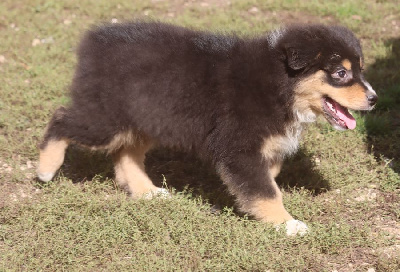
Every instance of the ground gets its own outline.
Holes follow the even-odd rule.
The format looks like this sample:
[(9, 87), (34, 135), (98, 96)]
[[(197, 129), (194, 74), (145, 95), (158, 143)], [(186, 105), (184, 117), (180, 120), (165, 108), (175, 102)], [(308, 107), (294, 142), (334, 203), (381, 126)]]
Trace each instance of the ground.
[[(82, 0), (79, 4), (39, 0), (18, 2), (6, 0), (0, 3), (0, 87), (0, 241), (0, 271), (38, 270), (86, 270), (240, 271), (400, 271), (400, 63), (400, 8), (397, 1), (261, 1), (254, 0), (238, 1), (186, 1), (182, 0), (124, 1), (100, 1)], [(353, 30), (362, 42), (366, 60), (365, 74), (380, 96), (376, 111), (365, 115), (356, 113), (357, 125), (355, 132), (335, 132), (322, 120), (307, 129), (299, 152), (285, 163), (279, 182), (283, 189), (286, 207), (295, 217), (307, 222), (312, 232), (304, 237), (288, 238), (270, 226), (258, 223), (235, 209), (234, 201), (213, 170), (194, 156), (173, 150), (156, 149), (146, 158), (146, 167), (155, 184), (167, 186), (175, 196), (170, 200), (134, 201), (114, 184), (111, 160), (106, 154), (92, 153), (73, 146), (68, 150), (65, 164), (53, 182), (46, 184), (34, 179), (37, 160), (37, 147), (50, 116), (57, 107), (68, 103), (67, 91), (73, 72), (76, 44), (83, 31), (94, 22), (149, 17), (195, 28), (238, 32), (242, 35), (256, 35), (285, 24), (311, 23), (342, 24)]]

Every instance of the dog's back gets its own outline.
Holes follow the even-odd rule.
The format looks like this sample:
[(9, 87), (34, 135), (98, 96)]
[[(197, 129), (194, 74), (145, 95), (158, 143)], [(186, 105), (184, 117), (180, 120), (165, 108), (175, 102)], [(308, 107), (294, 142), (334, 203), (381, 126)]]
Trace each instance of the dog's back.
[[(72, 88), (73, 104), (80, 107), (79, 112), (88, 107), (87, 115), (94, 120), (99, 118), (108, 121), (107, 125), (115, 130), (126, 129), (133, 129), (145, 132), (167, 144), (172, 139), (173, 144), (187, 145), (196, 142), (192, 137), (202, 137), (212, 126), (214, 113), (218, 108), (219, 95), (217, 91), (220, 74), (226, 72), (221, 68), (237, 42), (237, 38), (213, 36), (166, 24), (152, 23), (130, 23), (128, 24), (108, 25), (99, 27), (87, 33), (80, 46), (78, 53), (78, 64)], [(102, 121), (100, 130), (104, 131), (104, 121)], [(87, 121), (92, 127), (95, 122)]]
[[(250, 107), (257, 108), (257, 104), (246, 105), (253, 90), (260, 89), (259, 83), (271, 76), (272, 72), (259, 75), (260, 71), (265, 72), (265, 68), (258, 67), (254, 64), (264, 65), (267, 50), (265, 40), (263, 46), (255, 40), (244, 40), (232, 35), (221, 35), (191, 30), (167, 24), (138, 22), (132, 23), (100, 26), (88, 32), (83, 39), (78, 51), (78, 63), (72, 87), (73, 110), (80, 115), (79, 119), (95, 130), (96, 120), (102, 120), (94, 134), (103, 134), (103, 139), (93, 139), (83, 143), (89, 146), (103, 145), (123, 129), (142, 131), (165, 145), (201, 149), (207, 135), (217, 126), (216, 122), (230, 122), (218, 119), (228, 112), (239, 115), (242, 107), (246, 110)], [(272, 102), (266, 108), (265, 101), (260, 102), (260, 109), (270, 109), (270, 115), (275, 115), (283, 107), (276, 107), (277, 102), (269, 92), (266, 97)], [(274, 90), (274, 82), (269, 81), (269, 90)], [(250, 117), (246, 122), (255, 122)]]

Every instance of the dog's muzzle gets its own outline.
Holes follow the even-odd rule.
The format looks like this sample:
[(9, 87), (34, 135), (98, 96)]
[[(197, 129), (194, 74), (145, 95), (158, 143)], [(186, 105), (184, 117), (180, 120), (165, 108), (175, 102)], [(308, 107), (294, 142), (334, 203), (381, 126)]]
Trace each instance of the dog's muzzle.
[(366, 96), (368, 97), (367, 98), (369, 105), (369, 107), (372, 108), (374, 107), (378, 100), (378, 96), (375, 94), (370, 94)]

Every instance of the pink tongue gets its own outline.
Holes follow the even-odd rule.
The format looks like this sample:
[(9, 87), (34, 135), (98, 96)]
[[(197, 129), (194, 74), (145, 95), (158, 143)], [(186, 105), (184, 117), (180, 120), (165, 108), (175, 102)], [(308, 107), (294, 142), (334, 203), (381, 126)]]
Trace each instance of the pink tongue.
[(336, 113), (339, 118), (343, 121), (344, 121), (348, 129), (354, 129), (356, 126), (356, 121), (353, 116), (349, 113), (347, 109), (343, 108), (342, 106), (337, 103), (335, 103), (335, 107), (337, 111)]

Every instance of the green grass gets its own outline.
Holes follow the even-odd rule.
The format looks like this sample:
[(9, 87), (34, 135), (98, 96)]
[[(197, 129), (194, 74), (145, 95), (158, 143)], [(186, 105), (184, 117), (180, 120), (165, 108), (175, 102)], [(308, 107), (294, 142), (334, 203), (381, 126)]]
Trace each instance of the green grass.
[[(169, 200), (139, 201), (133, 202), (126, 199), (126, 194), (119, 192), (115, 193), (114, 188), (108, 183), (94, 181), (78, 186), (73, 186), (67, 181), (44, 188), (41, 198), (35, 205), (9, 206), (1, 211), (2, 225), (0, 232), (3, 249), (11, 249), (2, 251), (2, 265), (5, 269), (12, 267), (29, 271), (39, 268), (49, 270), (66, 268), (75, 269), (90, 269), (113, 270), (122, 269), (138, 271), (155, 270), (171, 271), (190, 270), (217, 270), (221, 271), (258, 270), (268, 267), (275, 269), (295, 269), (301, 267), (320, 267), (310, 255), (300, 253), (310, 251), (322, 258), (324, 254), (340, 255), (345, 258), (347, 249), (372, 246), (376, 243), (370, 235), (370, 228), (366, 224), (355, 229), (339, 216), (324, 223), (310, 224), (313, 230), (311, 234), (301, 239), (290, 238), (268, 226), (236, 216), (228, 210), (217, 215), (210, 212), (210, 206), (200, 200), (179, 195)], [(304, 191), (295, 191), (293, 198), (299, 204), (310, 206), (306, 200), (311, 197)], [(316, 203), (307, 214), (300, 210), (296, 213), (309, 217), (317, 216), (321, 203)]]
[[(0, 271), (122, 271), (333, 271), (366, 271), (369, 267), (379, 271), (395, 271), (400, 269), (400, 256), (396, 248), (400, 243), (400, 120), (400, 7), (396, 1), (334, 1), (266, 0), (224, 1), (97, 1), (20, 1), (2, 0), (0, 4), (0, 55), (4, 57), (0, 67)], [(287, 23), (341, 23), (354, 30), (361, 39), (364, 48), (367, 78), (377, 91), (380, 98), (376, 110), (367, 114), (356, 113), (357, 130), (345, 132), (334, 131), (324, 120), (308, 127), (298, 153), (287, 161), (278, 180), (284, 190), (285, 205), (292, 215), (310, 224), (311, 233), (303, 237), (287, 237), (270, 226), (254, 221), (236, 210), (233, 199), (212, 169), (189, 154), (163, 149), (152, 150), (145, 163), (151, 179), (160, 187), (164, 181), (175, 194), (170, 200), (132, 201), (114, 184), (111, 160), (107, 155), (83, 150), (73, 147), (68, 150), (65, 163), (54, 182), (43, 185), (33, 177), (38, 155), (37, 147), (50, 116), (57, 107), (69, 103), (67, 92), (75, 63), (75, 48), (81, 34), (94, 23), (113, 19), (124, 20), (144, 17), (151, 18), (197, 28), (251, 34), (258, 34)], [(35, 38), (42, 42), (33, 47)]]

